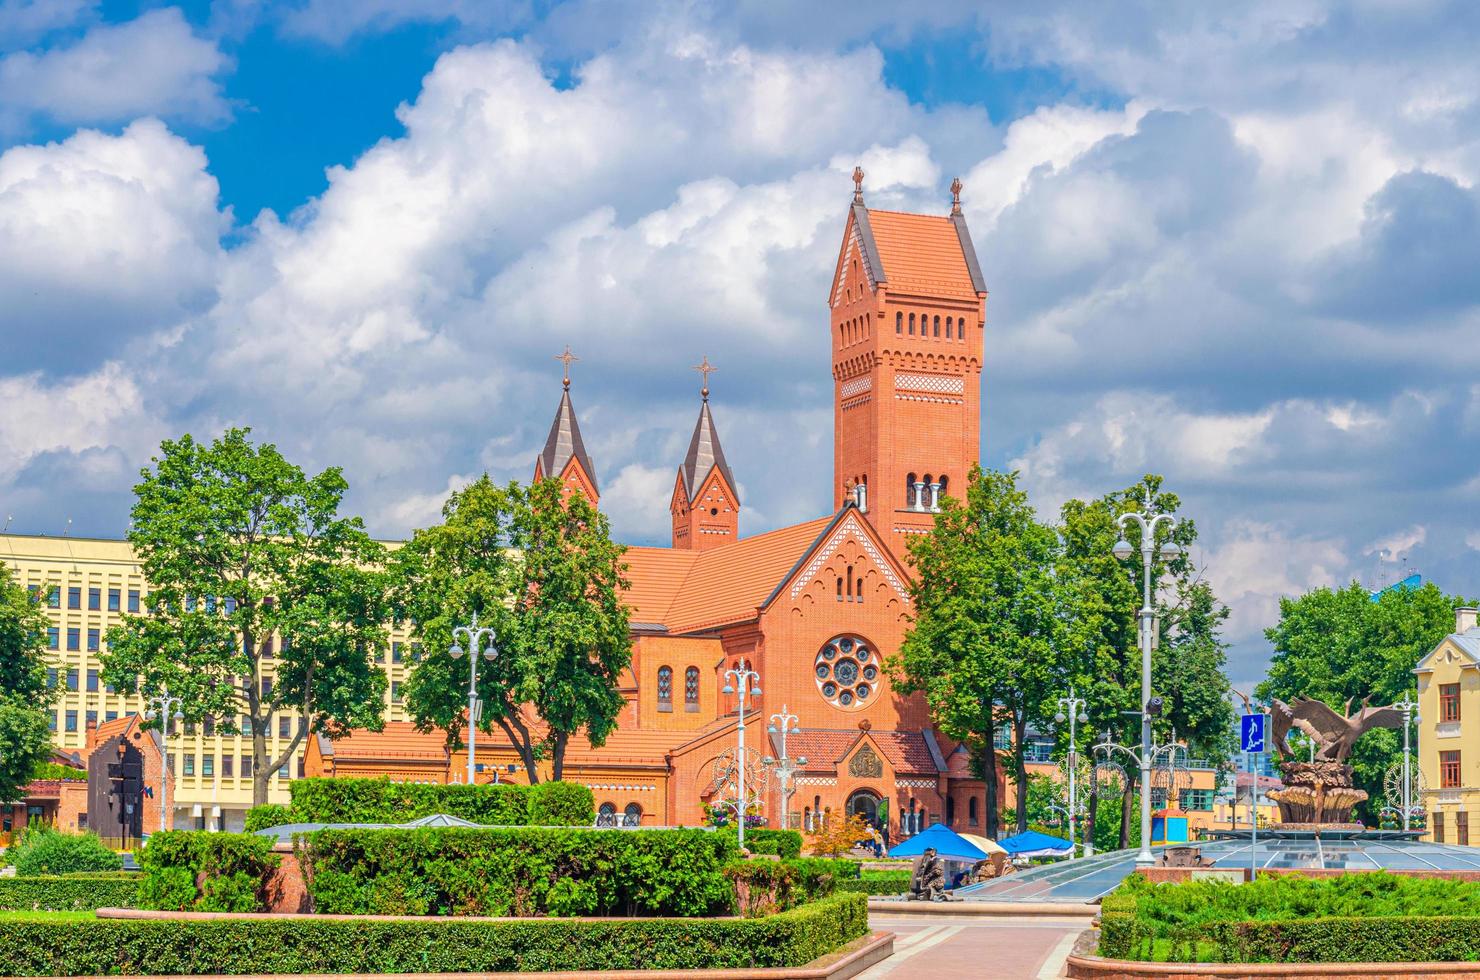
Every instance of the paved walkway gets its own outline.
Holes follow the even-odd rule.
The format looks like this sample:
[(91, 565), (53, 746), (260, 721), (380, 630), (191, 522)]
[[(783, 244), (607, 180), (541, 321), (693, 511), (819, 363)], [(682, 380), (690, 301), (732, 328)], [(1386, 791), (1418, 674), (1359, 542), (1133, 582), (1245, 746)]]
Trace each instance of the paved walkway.
[(876, 912), (870, 915), (871, 928), (897, 933), (893, 956), (860, 975), (859, 980), (930, 978), (939, 979), (977, 977), (1005, 980), (1053, 980), (1063, 975), (1064, 964), (1078, 936), (1090, 926), (1085, 918), (892, 915)]

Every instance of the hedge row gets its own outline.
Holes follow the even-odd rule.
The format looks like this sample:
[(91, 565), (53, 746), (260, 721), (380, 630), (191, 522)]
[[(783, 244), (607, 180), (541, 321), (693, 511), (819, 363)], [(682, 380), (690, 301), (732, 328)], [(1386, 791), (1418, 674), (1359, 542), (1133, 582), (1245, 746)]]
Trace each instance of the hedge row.
[(1336, 917), (1269, 922), (1255, 921), (1221, 924), (1208, 929), (1207, 939), (1216, 945), (1219, 961), (1244, 963), (1267, 962), (1283, 963), (1473, 961), (1480, 955), (1480, 918), (1473, 916), (1388, 916), (1380, 917)]
[(909, 872), (903, 872), (898, 875), (872, 875), (853, 880), (842, 880), (836, 883), (836, 891), (860, 893), (871, 896), (882, 896), (902, 894), (909, 892), (910, 878)]
[(803, 836), (799, 831), (762, 828), (747, 828), (745, 846), (752, 855), (775, 855), (785, 859), (800, 858), (803, 842)]
[(131, 873), (116, 872), (109, 873), (24, 877), (0, 877), (0, 911), (87, 911), (106, 907), (131, 908), (137, 905), (141, 876)]
[(657, 830), (638, 832), (566, 828), (468, 829), (328, 829), (309, 835), (306, 855), (314, 910), (320, 913), (368, 914), (536, 916), (703, 916), (731, 913), (734, 893), (721, 870), (738, 855), (733, 837), (702, 830)]
[(290, 782), (291, 805), (286, 806), (270, 804), (251, 809), (246, 816), (248, 832), (288, 823), (312, 822), (374, 824), (399, 824), (434, 814), (447, 814), (485, 825), (591, 826), (595, 820), (594, 798), (589, 788), (576, 783), (552, 782), (526, 786), (514, 784), (424, 784), (392, 782), (388, 779), (309, 778)]
[(293, 919), (192, 921), (95, 920), (78, 922), (0, 921), (0, 976), (466, 972), (796, 967), (815, 959), (868, 932), (866, 900), (858, 895), (840, 895), (767, 918), (601, 922), (540, 919), (523, 922), (426, 922)]
[(274, 842), (263, 836), (199, 831), (168, 831), (154, 833), (136, 858), (144, 874), (139, 890), (139, 908), (179, 911), (244, 912), (266, 911), (265, 891), (269, 875), (281, 859), (270, 851)]
[(725, 866), (724, 873), (734, 886), (736, 903), (741, 914), (748, 917), (772, 914), (832, 895), (840, 882), (856, 879), (859, 867), (857, 863), (844, 860), (812, 858), (780, 861), (765, 859), (735, 861)]

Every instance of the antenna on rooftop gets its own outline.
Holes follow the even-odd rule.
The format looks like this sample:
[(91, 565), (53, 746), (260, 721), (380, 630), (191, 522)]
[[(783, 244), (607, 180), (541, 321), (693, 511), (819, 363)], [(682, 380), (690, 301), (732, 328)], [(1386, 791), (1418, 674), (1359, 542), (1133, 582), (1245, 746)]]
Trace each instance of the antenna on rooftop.
[(8, 531), (8, 527), (9, 527), (13, 520), (13, 515), (8, 514), (5, 521), (3, 528), (0, 528), (0, 533), (4, 533)]
[(71, 518), (68, 518), (62, 536), (66, 537), (69, 536), (71, 527), (73, 522)]

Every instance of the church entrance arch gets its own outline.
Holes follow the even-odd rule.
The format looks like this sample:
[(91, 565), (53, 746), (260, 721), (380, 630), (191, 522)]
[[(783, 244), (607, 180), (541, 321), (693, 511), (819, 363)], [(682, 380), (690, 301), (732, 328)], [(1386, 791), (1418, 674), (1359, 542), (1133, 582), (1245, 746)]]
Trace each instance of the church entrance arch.
[(855, 792), (849, 796), (846, 805), (846, 813), (850, 816), (856, 815), (862, 817), (871, 825), (876, 823), (881, 798), (874, 792), (864, 789)]

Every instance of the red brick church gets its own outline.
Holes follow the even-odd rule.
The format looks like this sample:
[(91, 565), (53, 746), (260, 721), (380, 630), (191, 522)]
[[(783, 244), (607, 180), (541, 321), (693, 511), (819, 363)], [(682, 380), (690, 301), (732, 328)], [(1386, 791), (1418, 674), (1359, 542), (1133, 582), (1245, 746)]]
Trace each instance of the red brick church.
[[(795, 828), (840, 810), (875, 817), (884, 799), (895, 838), (940, 819), (968, 832), (984, 825), (984, 786), (969, 773), (966, 752), (934, 731), (922, 699), (896, 694), (880, 662), (902, 643), (908, 624), (906, 541), (930, 528), (940, 495), (963, 484), (978, 454), (986, 287), (959, 203), (959, 182), (950, 213), (940, 216), (873, 210), (864, 203), (861, 171), (855, 171), (856, 190), (844, 221), (835, 274), (827, 292), (834, 389), (834, 511), (807, 522), (757, 535), (744, 536), (737, 480), (721, 444), (722, 414), (710, 406), (707, 375), (688, 452), (677, 464), (671, 500), (672, 538), (670, 547), (631, 547), (626, 554), (635, 655), (623, 689), (628, 702), (617, 731), (597, 750), (582, 741), (569, 747), (564, 778), (589, 784), (605, 813), (653, 824), (697, 824), (713, 796), (714, 761), (736, 742), (737, 698), (723, 693), (726, 669), (747, 665), (759, 673), (763, 695), (747, 704), (748, 745), (761, 755), (782, 756), (780, 735), (766, 734), (772, 716), (784, 708), (797, 717), (785, 754), (807, 760), (794, 780), (785, 823)], [(553, 425), (533, 471), (537, 477), (554, 476), (599, 505), (597, 469), (584, 446), (567, 376)], [(507, 773), (518, 757), (495, 731), (491, 745), (480, 738), (479, 759)], [(771, 777), (764, 811), (772, 827), (783, 824), (778, 780)]]

